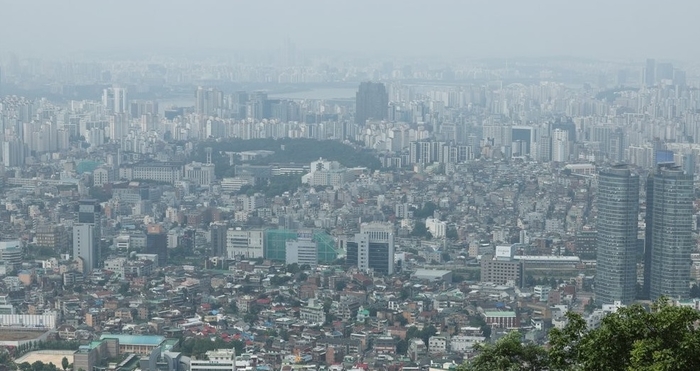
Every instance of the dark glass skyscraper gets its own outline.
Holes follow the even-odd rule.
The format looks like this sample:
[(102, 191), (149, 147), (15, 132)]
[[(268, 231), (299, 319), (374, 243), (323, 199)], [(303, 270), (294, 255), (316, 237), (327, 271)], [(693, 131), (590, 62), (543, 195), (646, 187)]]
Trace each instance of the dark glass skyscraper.
[(645, 249), (645, 264), (649, 264), (649, 268), (645, 267), (645, 290), (648, 286), (650, 300), (655, 300), (664, 295), (672, 299), (685, 298), (689, 297), (690, 263), (690, 255), (694, 245), (692, 234), (693, 200), (694, 196), (693, 177), (685, 172), (679, 167), (671, 165), (660, 165), (656, 172), (650, 178), (647, 185), (648, 198), (647, 211), (647, 249)]
[(227, 223), (219, 222), (215, 222), (210, 225), (211, 254), (212, 256), (219, 257), (223, 257), (227, 256), (227, 238), (226, 238), (228, 227)]
[(597, 304), (612, 304), (615, 300), (630, 304), (636, 297), (636, 256), (639, 201), (639, 177), (631, 172), (627, 165), (617, 165), (600, 171), (598, 179), (597, 210), (597, 258), (595, 285), (595, 295)]
[(369, 119), (383, 120), (387, 118), (388, 114), (388, 95), (384, 83), (362, 82), (356, 95), (356, 103), (355, 122), (359, 124), (364, 124)]

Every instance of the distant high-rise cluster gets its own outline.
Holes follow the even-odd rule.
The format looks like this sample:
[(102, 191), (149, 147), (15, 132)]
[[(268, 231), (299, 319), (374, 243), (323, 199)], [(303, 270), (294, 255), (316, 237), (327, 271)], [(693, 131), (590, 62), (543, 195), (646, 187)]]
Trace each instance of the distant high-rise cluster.
[(666, 83), (679, 86), (685, 86), (686, 82), (686, 75), (685, 71), (675, 68), (672, 63), (668, 62), (659, 63), (654, 59), (647, 59), (643, 72), (643, 84), (647, 87), (651, 87), (661, 83)]
[(359, 124), (364, 124), (368, 119), (383, 120), (387, 118), (388, 114), (388, 95), (384, 83), (364, 82), (360, 84), (359, 89), (356, 95), (356, 103), (355, 122)]

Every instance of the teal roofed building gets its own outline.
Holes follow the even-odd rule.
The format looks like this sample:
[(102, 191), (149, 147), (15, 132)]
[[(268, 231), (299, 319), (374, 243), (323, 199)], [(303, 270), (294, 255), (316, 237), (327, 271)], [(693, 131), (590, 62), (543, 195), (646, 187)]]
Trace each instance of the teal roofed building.
[(122, 353), (130, 353), (147, 356), (156, 348), (165, 342), (165, 337), (153, 335), (136, 335), (114, 334), (102, 334), (99, 340), (114, 339), (118, 340), (119, 352)]
[[(264, 232), (265, 243), (264, 241), (264, 249), (265, 258), (271, 260), (284, 262), (286, 259), (286, 242), (290, 240), (297, 240), (297, 231), (284, 229), (269, 229)], [(341, 252), (337, 246), (335, 238), (331, 236), (324, 231), (316, 229), (313, 233), (313, 240), (317, 245), (318, 262), (322, 264), (331, 263), (337, 259)]]
[(101, 165), (101, 163), (100, 162), (85, 160), (87, 161), (82, 161), (76, 165), (76, 171), (78, 174), (82, 174), (86, 172), (94, 172), (94, 171), (97, 167)]

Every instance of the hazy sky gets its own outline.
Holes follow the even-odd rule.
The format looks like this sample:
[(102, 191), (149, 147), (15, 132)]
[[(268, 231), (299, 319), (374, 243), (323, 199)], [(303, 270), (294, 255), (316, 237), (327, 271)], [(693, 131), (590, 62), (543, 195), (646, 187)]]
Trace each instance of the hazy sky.
[(0, 50), (38, 53), (59, 50), (90, 50), (130, 49), (137, 50), (181, 48), (195, 51), (199, 48), (246, 49), (277, 49), (287, 36), (301, 49), (326, 49), (342, 51), (385, 52), (392, 54), (461, 55), (473, 57), (559, 56), (563, 55), (612, 59), (642, 59), (648, 57), (663, 59), (700, 60), (700, 20), (700, 1), (694, 0), (453, 0), (337, 0), (59, 0), (0, 0)]

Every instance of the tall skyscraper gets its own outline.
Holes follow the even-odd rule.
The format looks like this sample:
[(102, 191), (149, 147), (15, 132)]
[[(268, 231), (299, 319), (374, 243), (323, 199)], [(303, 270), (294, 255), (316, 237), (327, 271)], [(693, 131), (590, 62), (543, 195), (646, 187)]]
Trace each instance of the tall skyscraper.
[(355, 122), (359, 124), (364, 124), (369, 119), (383, 120), (387, 118), (388, 114), (388, 95), (384, 83), (362, 82), (356, 95), (356, 103)]
[(654, 59), (646, 59), (646, 65), (644, 69), (644, 77), (643, 82), (645, 86), (649, 87), (655, 85), (656, 81), (656, 63)]
[(597, 209), (598, 213), (596, 224), (597, 228), (597, 236), (596, 240), (597, 256), (595, 287), (595, 299), (598, 304), (612, 304), (615, 300), (630, 304), (636, 297), (636, 258), (639, 199), (639, 177), (631, 172), (627, 165), (617, 165), (600, 171), (598, 179)]
[(656, 172), (650, 176), (647, 185), (647, 220), (646, 231), (647, 245), (645, 249), (645, 289), (649, 289), (649, 299), (656, 300), (663, 295), (672, 299), (685, 298), (689, 297), (690, 255), (694, 245), (692, 234), (692, 224), (694, 191), (692, 175), (684, 173), (680, 167), (668, 164), (659, 165)]

